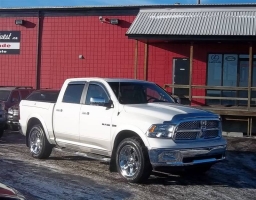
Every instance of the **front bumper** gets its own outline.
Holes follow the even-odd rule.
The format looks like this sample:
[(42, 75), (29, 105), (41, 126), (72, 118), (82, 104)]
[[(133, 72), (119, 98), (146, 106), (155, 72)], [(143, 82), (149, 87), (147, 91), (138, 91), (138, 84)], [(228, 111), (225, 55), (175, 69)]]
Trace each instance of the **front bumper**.
[(158, 167), (164, 167), (171, 166), (175, 167), (180, 166), (190, 166), (200, 164), (215, 163), (221, 161), (225, 159), (226, 147), (226, 145), (220, 145), (218, 146), (204, 147), (200, 148), (188, 149), (171, 149), (167, 148), (163, 149), (153, 149), (149, 150), (149, 155), (150, 161), (153, 167), (153, 168)]

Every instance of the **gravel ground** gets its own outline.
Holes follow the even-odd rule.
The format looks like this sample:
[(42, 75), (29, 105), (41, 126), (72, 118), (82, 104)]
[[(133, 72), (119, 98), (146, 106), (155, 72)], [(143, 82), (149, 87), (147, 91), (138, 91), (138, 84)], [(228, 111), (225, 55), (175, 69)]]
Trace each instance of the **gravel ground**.
[(6, 133), (0, 140), (0, 182), (8, 185), (18, 190), (28, 199), (50, 199), (48, 200), (61, 199), (140, 199), (155, 200), (168, 199), (205, 199), (227, 199), (233, 200), (256, 199), (256, 140), (245, 138), (228, 138), (228, 145), (227, 160), (221, 163), (215, 164), (208, 173), (202, 176), (191, 175), (186, 177), (175, 175), (154, 172), (148, 181), (143, 184), (131, 184), (124, 181), (120, 177), (118, 173), (110, 173), (108, 170), (108, 164), (75, 155), (70, 153), (54, 150), (50, 158), (46, 160), (37, 160), (31, 157), (28, 149), (25, 145), (25, 138), (18, 133)]

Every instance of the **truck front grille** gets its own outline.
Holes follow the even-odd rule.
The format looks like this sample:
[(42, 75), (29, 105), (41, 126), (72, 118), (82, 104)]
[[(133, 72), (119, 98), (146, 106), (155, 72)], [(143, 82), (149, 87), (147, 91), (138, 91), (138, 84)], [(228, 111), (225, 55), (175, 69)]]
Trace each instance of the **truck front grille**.
[(175, 139), (178, 140), (194, 140), (196, 139), (198, 134), (200, 133), (198, 132), (177, 132), (176, 135)]
[(214, 138), (218, 137), (219, 135), (219, 130), (207, 130), (204, 136), (205, 139)]
[(191, 121), (181, 122), (177, 127), (175, 133), (175, 140), (187, 140), (206, 139), (210, 139), (214, 138), (219, 137), (220, 127), (219, 125), (220, 121), (216, 120), (194, 120), (196, 121)]

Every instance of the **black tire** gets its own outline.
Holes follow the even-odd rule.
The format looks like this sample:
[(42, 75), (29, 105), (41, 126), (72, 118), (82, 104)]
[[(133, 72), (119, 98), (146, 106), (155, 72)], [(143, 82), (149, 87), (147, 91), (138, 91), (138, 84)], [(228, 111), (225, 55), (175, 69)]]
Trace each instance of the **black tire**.
[[(43, 128), (41, 124), (36, 124), (30, 129), (28, 137), (29, 137), (28, 140), (30, 151), (33, 157), (36, 158), (41, 159), (45, 159), (49, 157), (52, 151), (53, 146), (49, 143), (45, 135), (44, 129)], [(40, 139), (40, 144), (41, 148), (37, 148), (38, 144), (37, 142), (34, 142), (35, 138), (38, 139)]]
[(207, 172), (212, 166), (212, 164), (204, 164), (200, 165), (197, 165), (190, 168), (185, 169), (185, 173), (188, 174), (203, 174)]
[(4, 129), (0, 129), (0, 139), (2, 137), (4, 133)]
[[(150, 175), (152, 171), (152, 167), (149, 158), (147, 149), (144, 145), (140, 138), (136, 137), (131, 137), (133, 138), (127, 138), (120, 142), (120, 143), (117, 148), (116, 155), (116, 163), (117, 169), (121, 176), (129, 182), (136, 183), (142, 182), (147, 179)], [(127, 147), (131, 148), (134, 154), (134, 159), (137, 164), (136, 172), (132, 175), (129, 176), (123, 173), (120, 164), (121, 161), (119, 160), (121, 157), (120, 153), (124, 151)], [(129, 162), (126, 162), (127, 166), (128, 165), (127, 163)], [(131, 152), (130, 155), (132, 154)]]

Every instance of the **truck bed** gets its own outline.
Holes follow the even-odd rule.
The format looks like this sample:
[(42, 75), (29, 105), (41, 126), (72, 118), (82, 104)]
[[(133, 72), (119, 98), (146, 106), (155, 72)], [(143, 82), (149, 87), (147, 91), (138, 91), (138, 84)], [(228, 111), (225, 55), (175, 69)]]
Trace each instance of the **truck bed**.
[[(25, 122), (22, 120), (25, 120), (30, 119), (34, 117), (38, 119), (42, 119), (44, 120), (40, 120), (45, 123), (43, 124), (42, 125), (46, 133), (45, 133), (47, 137), (49, 140), (49, 142), (54, 141), (53, 129), (52, 125), (53, 119), (53, 110), (55, 106), (55, 103), (46, 102), (42, 102), (27, 100), (22, 100), (20, 104), (20, 112), (22, 116), (21, 115), (20, 121), (21, 123), (19, 124), (26, 124), (29, 122)], [(26, 128), (28, 127), (22, 127), (22, 125), (21, 126), (21, 130), (23, 135), (26, 135)]]

